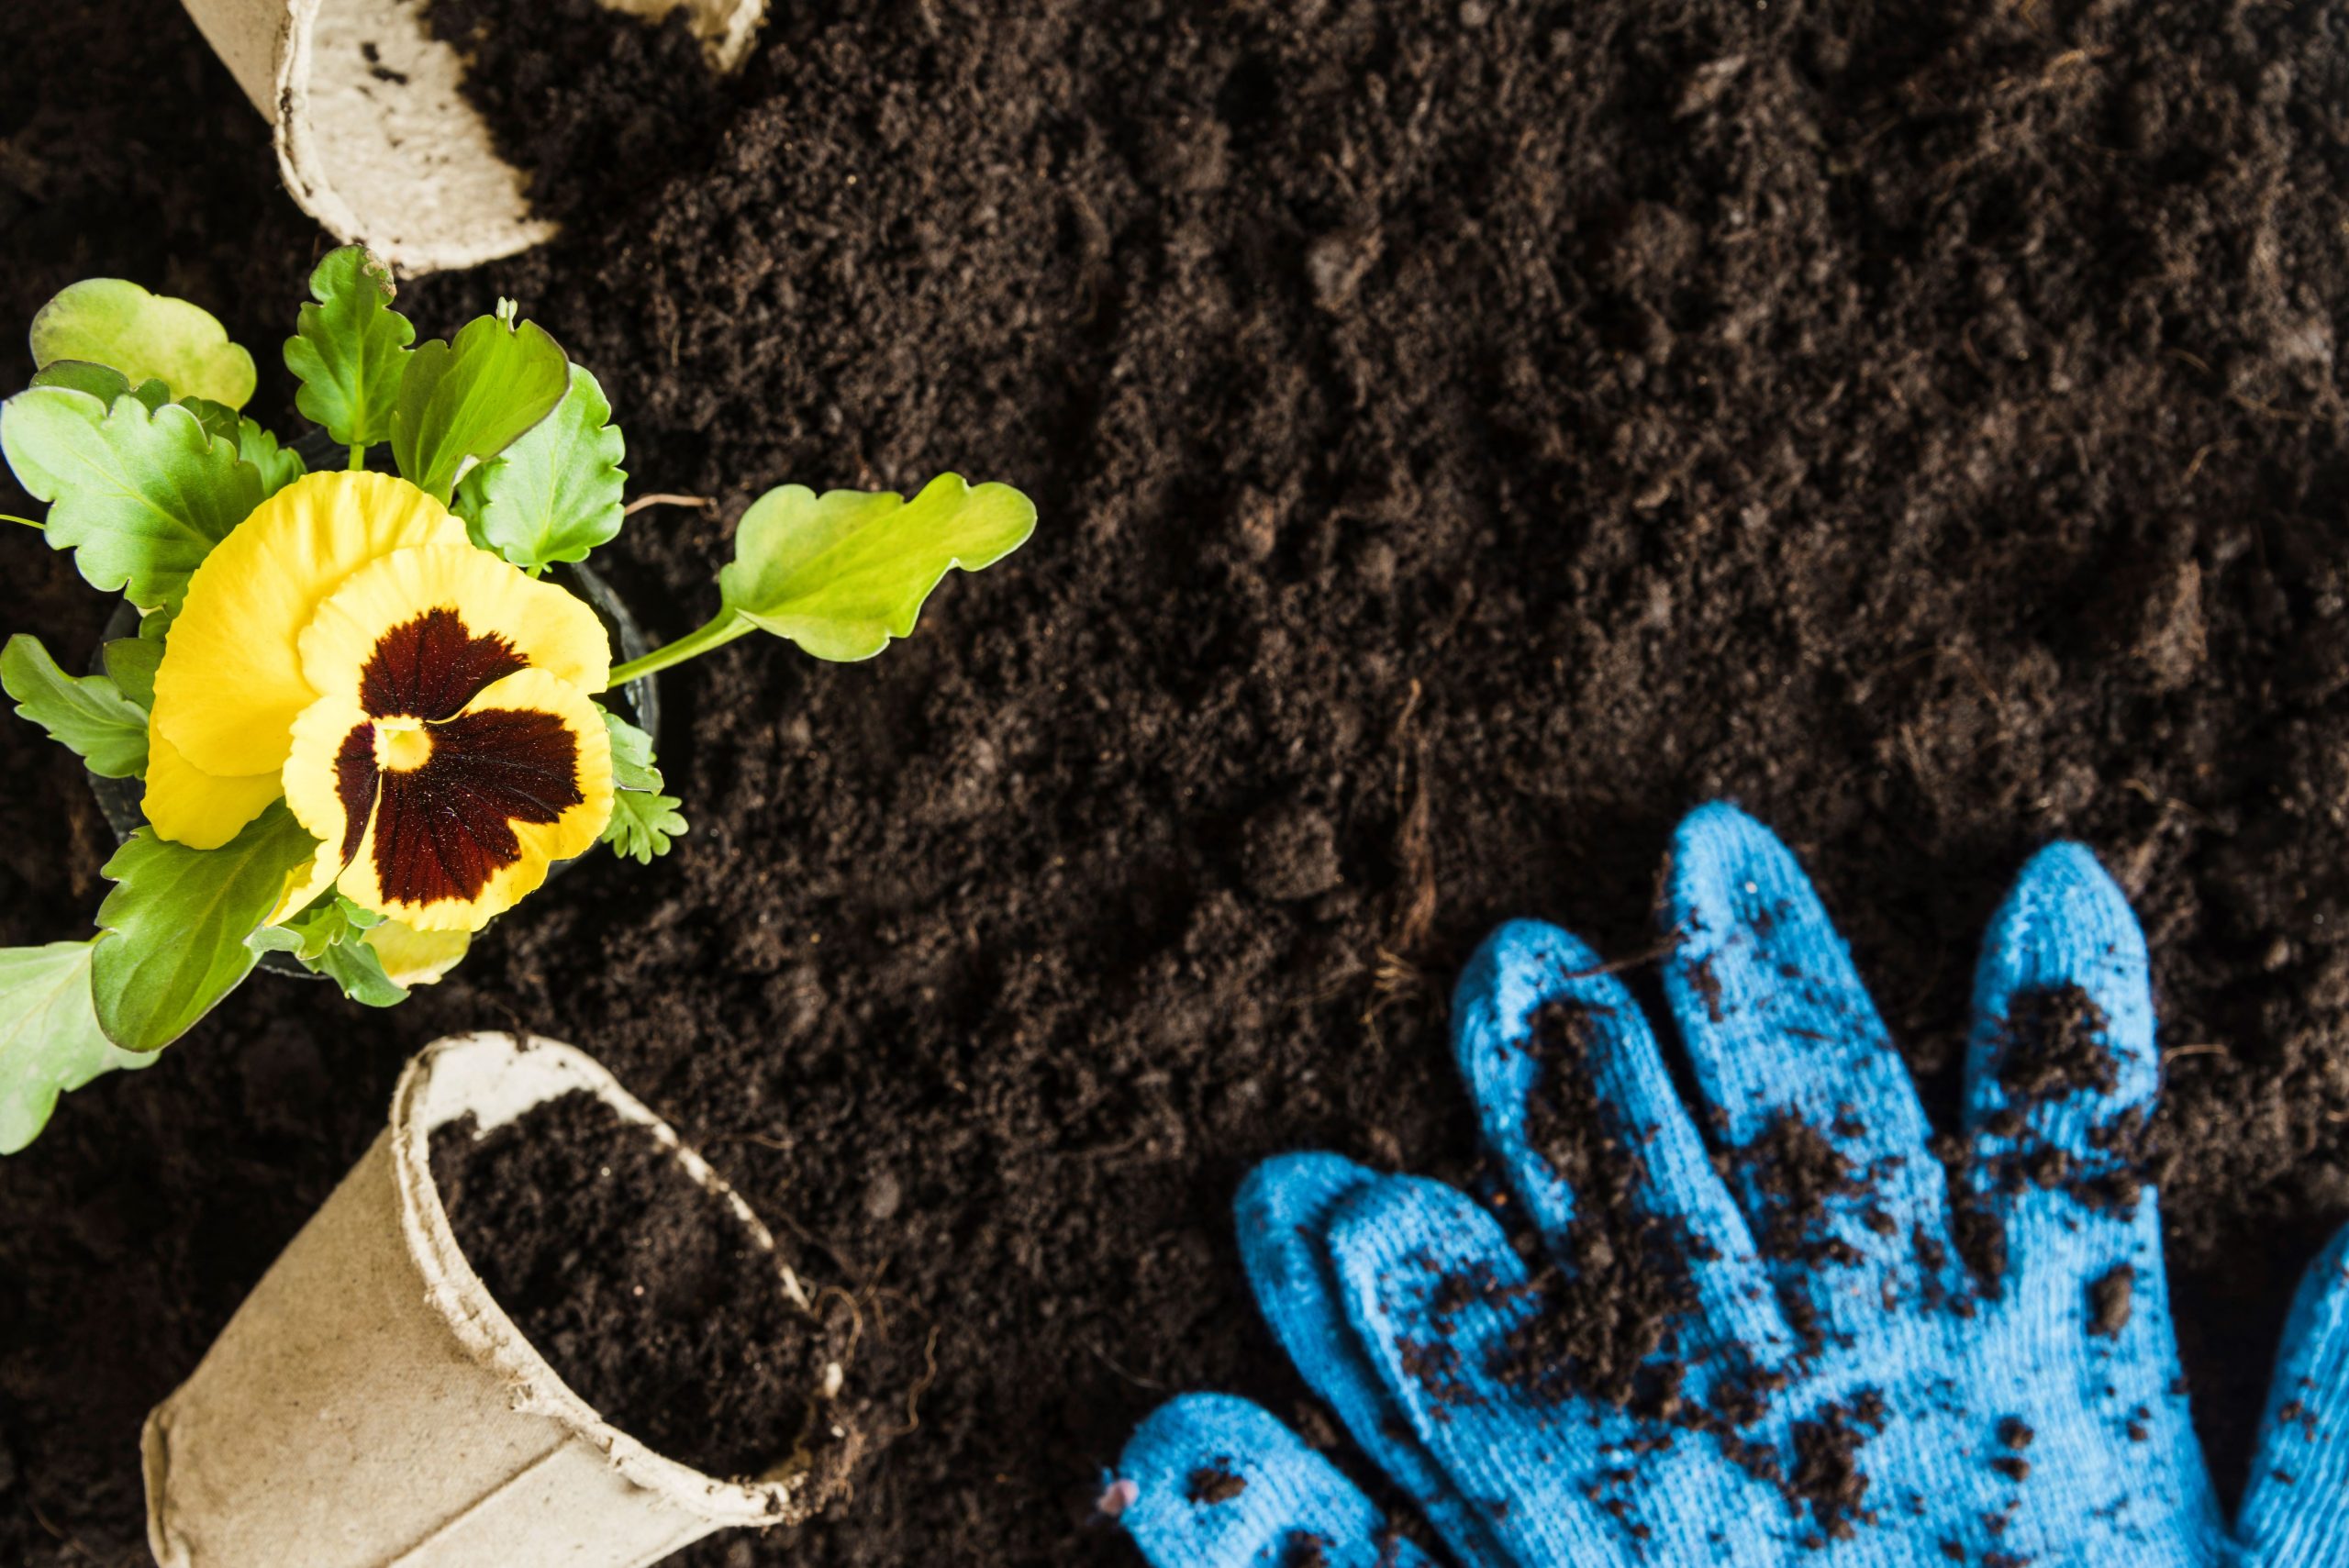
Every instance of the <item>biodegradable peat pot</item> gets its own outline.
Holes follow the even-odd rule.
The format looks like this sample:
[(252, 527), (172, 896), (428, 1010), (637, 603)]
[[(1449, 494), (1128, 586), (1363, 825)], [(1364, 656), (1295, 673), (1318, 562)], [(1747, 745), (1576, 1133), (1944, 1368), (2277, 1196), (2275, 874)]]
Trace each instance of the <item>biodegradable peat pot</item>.
[[(752, 1483), (718, 1480), (655, 1452), (608, 1423), (572, 1391), (521, 1334), (461, 1251), (430, 1172), (431, 1133), (471, 1114), (485, 1133), (562, 1095), (584, 1089), (674, 1152), (685, 1176), (710, 1191), (760, 1251), (773, 1252), (773, 1238), (739, 1196), (590, 1056), (566, 1045), (526, 1037), (474, 1033), (437, 1041), (408, 1065), (396, 1088), (388, 1128), (267, 1273), (185, 1383), (149, 1416), (142, 1440), (150, 1546), (161, 1568), (639, 1568), (722, 1528), (797, 1523), (823, 1500), (829, 1473), (795, 1454)], [(813, 1315), (807, 1293), (780, 1255), (775, 1263), (785, 1294)]]
[[(521, 175), (495, 153), (487, 127), (459, 91), (463, 61), (454, 49), (429, 34), (418, 0), (183, 0), (196, 24), (256, 107), (272, 121), (282, 177), (297, 204), (340, 240), (364, 243), (403, 273), (465, 267), (515, 253), (548, 239), (553, 227), (531, 215)], [(715, 68), (729, 71), (741, 61), (765, 12), (765, 0), (600, 0), (607, 8), (656, 17), (685, 8)]]

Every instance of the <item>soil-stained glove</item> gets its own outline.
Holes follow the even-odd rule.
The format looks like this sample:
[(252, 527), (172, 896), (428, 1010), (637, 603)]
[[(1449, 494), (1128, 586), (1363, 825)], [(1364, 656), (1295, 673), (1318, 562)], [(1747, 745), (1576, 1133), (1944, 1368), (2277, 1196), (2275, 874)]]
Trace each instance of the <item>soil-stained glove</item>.
[[(1458, 1059), (1514, 1208), (1539, 1240), (1518, 1250), (1487, 1207), (1446, 1186), (1311, 1153), (1272, 1160), (1252, 1173), (1237, 1203), (1242, 1252), (1260, 1307), (1294, 1363), (1466, 1568), (1823, 1564), (1925, 1568), (2349, 1568), (2349, 1259), (2339, 1238), (2312, 1270), (2291, 1318), (2248, 1496), (2232, 1532), (2221, 1518), (2190, 1426), (2173, 1338), (2154, 1195), (2132, 1172), (2159, 1079), (2144, 942), (2120, 891), (2084, 848), (2058, 844), (2032, 859), (1992, 923), (1977, 974), (1962, 1140), (1938, 1158), (1911, 1084), (1812, 887), (1781, 842), (1731, 807), (1696, 811), (1675, 834), (1664, 911), (1677, 940), (1663, 982), (1700, 1107), (1689, 1114), (1638, 1006), (1587, 947), (1553, 927), (1515, 922), (1488, 939), (1460, 982), (1453, 1021)], [(1330, 1463), (1245, 1401), (1195, 1394), (1155, 1411), (1123, 1453), (1124, 1523), (1156, 1568), (1419, 1568), (1427, 1562)]]

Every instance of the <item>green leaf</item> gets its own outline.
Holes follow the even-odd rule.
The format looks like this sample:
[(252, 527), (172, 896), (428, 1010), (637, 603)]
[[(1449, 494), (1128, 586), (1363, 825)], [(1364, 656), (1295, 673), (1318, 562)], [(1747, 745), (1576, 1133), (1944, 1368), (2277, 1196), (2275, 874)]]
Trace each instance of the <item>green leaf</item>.
[(275, 434), (249, 418), (239, 417), (236, 437), (239, 456), (254, 468), (261, 481), (261, 493), (264, 499), (303, 476), (306, 470), (303, 460), (292, 448), (282, 447)]
[(365, 1006), (390, 1006), (407, 998), (408, 989), (389, 980), (377, 951), (363, 940), (363, 930), (381, 921), (338, 894), (321, 900), (317, 906), (281, 925), (257, 929), (245, 940), (256, 954), (271, 951), (291, 951), (307, 970), (334, 980), (346, 996)]
[(40, 947), (0, 949), (0, 1155), (16, 1153), (30, 1144), (47, 1124), (60, 1094), (80, 1088), (106, 1072), (148, 1066), (155, 1057), (122, 1051), (109, 1043), (98, 1025), (91, 997), (92, 943), (56, 942)]
[(466, 458), (490, 460), (548, 417), (563, 399), (569, 384), (569, 361), (555, 340), (533, 323), (512, 324), (495, 316), (478, 317), (457, 333), (453, 345), (436, 339), (418, 346), (409, 356), (392, 418), (393, 454), (401, 474), (446, 504)]
[(553, 562), (578, 562), (618, 533), (624, 517), (625, 444), (620, 429), (610, 423), (610, 403), (591, 373), (573, 364), (565, 395), (554, 412), (516, 440), (498, 457), (470, 471), (460, 487), (457, 510), (467, 518), (474, 541), (535, 575)]
[(263, 499), (303, 475), (306, 468), (297, 453), (282, 446), (273, 432), (221, 404), (200, 398), (185, 398), (178, 401), (195, 417), (208, 437), (234, 444), (240, 458), (253, 466), (259, 477)]
[(76, 550), (76, 564), (86, 580), (103, 591), (123, 590), (140, 607), (177, 605), (190, 574), (212, 548), (259, 504), (262, 487), (256, 469), (239, 459), (235, 445), (208, 436), (195, 414), (173, 404), (150, 411), (132, 397), (107, 406), (86, 393), (53, 386), (28, 390), (0, 405), (0, 446), (21, 483), (36, 498), (53, 503), (45, 534), (52, 548)]
[(601, 838), (618, 853), (649, 864), (653, 858), (669, 852), (674, 839), (688, 832), (688, 825), (677, 809), (683, 802), (677, 797), (629, 789), (615, 790), (612, 815)]
[(54, 739), (83, 758), (93, 774), (108, 778), (136, 777), (146, 770), (148, 746), (146, 712), (125, 697), (113, 679), (104, 675), (69, 677), (36, 637), (17, 633), (0, 650), (0, 686), (17, 702), (17, 714), (42, 727)]
[(150, 1052), (168, 1044), (197, 1021), (249, 973), (258, 956), (247, 941), (283, 895), (288, 874), (309, 859), (317, 845), (279, 800), (224, 847), (202, 851), (157, 839), (151, 827), (139, 829), (101, 870), (116, 884), (100, 906), (92, 988), (101, 1026), (111, 1042), (127, 1050)]
[(608, 734), (615, 784), (620, 790), (658, 792), (664, 782), (654, 762), (652, 740), (645, 731), (598, 704), (596, 707), (603, 718)]
[(30, 333), (32, 352), (38, 367), (66, 360), (111, 366), (134, 384), (155, 378), (165, 383), (176, 395), (204, 397), (237, 409), (251, 398), (257, 382), (252, 356), (229, 339), (219, 319), (190, 302), (154, 294), (128, 280), (101, 278), (74, 283), (52, 298), (34, 317)]
[[(70, 360), (57, 361), (40, 368), (32, 377), (30, 386), (60, 386), (86, 393), (110, 406), (114, 400), (131, 392), (130, 384), (121, 373), (105, 365)], [(169, 401), (168, 390), (159, 381), (147, 384), (162, 392), (154, 406)]]
[(336, 902), (345, 925), (350, 930), (363, 932), (383, 924), (386, 917), (381, 913), (365, 908), (344, 895), (336, 894)]
[(374, 946), (354, 935), (353, 940), (332, 946), (310, 968), (334, 981), (347, 998), (371, 1007), (386, 1007), (397, 1005), (410, 995), (409, 989), (391, 980)]
[(342, 446), (374, 444), (390, 439), (403, 377), (408, 364), (415, 328), (406, 317), (390, 306), (395, 293), (387, 269), (357, 245), (331, 250), (314, 270), (308, 285), (315, 302), (300, 306), (296, 334), (284, 345), (284, 362), (300, 382), (295, 399), (299, 413), (326, 428), (332, 440)]
[(162, 646), (160, 640), (133, 637), (111, 640), (104, 644), (101, 651), (105, 671), (123, 696), (144, 712), (152, 711), (154, 677), (161, 657)]
[(205, 398), (183, 398), (176, 401), (196, 417), (208, 437), (234, 443), (238, 440), (241, 416), (227, 406)]
[(688, 831), (686, 821), (678, 811), (682, 800), (660, 793), (664, 780), (654, 763), (652, 740), (646, 732), (597, 704), (609, 737), (615, 789), (613, 814), (601, 839), (618, 853), (646, 863), (671, 850), (673, 839)]
[[(38, 370), (28, 384), (33, 387), (54, 386), (87, 393), (109, 407), (121, 397), (133, 395), (150, 413), (173, 401), (169, 387), (162, 381), (150, 379), (134, 387), (120, 373), (107, 366), (74, 361), (60, 361)], [(225, 406), (200, 399), (187, 400), (191, 407), (221, 408)], [(199, 415), (199, 422), (209, 424)]]
[(802, 485), (770, 490), (750, 507), (737, 531), (735, 561), (721, 571), (719, 581), (725, 606), (752, 624), (788, 639), (818, 659), (843, 662), (871, 658), (894, 637), (908, 635), (929, 594), (951, 569), (981, 570), (1019, 547), (1034, 531), (1035, 507), (1020, 492), (995, 483), (973, 488), (951, 473), (933, 480), (909, 504), (896, 495), (833, 491), (819, 496)]

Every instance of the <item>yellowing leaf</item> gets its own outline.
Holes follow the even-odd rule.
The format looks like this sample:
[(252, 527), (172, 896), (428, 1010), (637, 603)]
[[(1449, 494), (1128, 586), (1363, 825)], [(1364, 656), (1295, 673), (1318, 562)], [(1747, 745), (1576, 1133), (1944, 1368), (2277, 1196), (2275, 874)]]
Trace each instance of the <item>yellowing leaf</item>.
[(134, 384), (154, 378), (165, 384), (176, 397), (201, 397), (239, 409), (253, 395), (257, 375), (250, 354), (230, 340), (218, 318), (187, 301), (153, 294), (138, 284), (122, 279), (90, 279), (68, 286), (40, 309), (31, 325), (31, 347), (37, 367), (65, 360), (111, 366)]
[(998, 483), (972, 487), (951, 473), (933, 480), (909, 503), (894, 494), (825, 493), (793, 484), (770, 491), (748, 509), (736, 534), (736, 559), (719, 573), (725, 607), (751, 624), (791, 639), (816, 658), (843, 662), (871, 658), (893, 638), (909, 634), (929, 595), (950, 569), (982, 570), (1022, 545), (1033, 533), (1036, 509), (1024, 495)]

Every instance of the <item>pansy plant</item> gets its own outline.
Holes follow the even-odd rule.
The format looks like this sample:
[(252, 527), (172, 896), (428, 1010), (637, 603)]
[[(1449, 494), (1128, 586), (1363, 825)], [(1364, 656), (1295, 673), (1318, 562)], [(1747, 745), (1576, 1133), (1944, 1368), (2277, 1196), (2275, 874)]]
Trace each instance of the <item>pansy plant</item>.
[(322, 430), (335, 464), (311, 473), (293, 446), (240, 412), (257, 385), (253, 361), (204, 309), (117, 279), (73, 284), (35, 317), (33, 385), (0, 405), (0, 452), (47, 517), (19, 518), (139, 612), (135, 633), (105, 642), (93, 673), (72, 674), (28, 635), (0, 649), (0, 688), (102, 779), (139, 780), (143, 820), (109, 860), (94, 938), (0, 951), (0, 1154), (36, 1137), (61, 1095), (110, 1070), (144, 1066), (245, 978), (265, 952), (283, 952), (365, 1005), (393, 1005), (461, 961), (473, 934), (538, 888), (552, 866), (603, 844), (648, 863), (687, 829), (643, 731), (601, 699), (640, 677), (763, 629), (825, 661), (863, 660), (911, 630), (924, 600), (950, 569), (984, 569), (1029, 539), (1035, 511), (1017, 490), (941, 475), (912, 497), (779, 487), (743, 515), (709, 623), (630, 662), (617, 664), (604, 618), (548, 570), (611, 541), (626, 518), (623, 439), (601, 385), (507, 302), (446, 339), (418, 342), (381, 266), (354, 246), (322, 260), (284, 351), (300, 413)]

